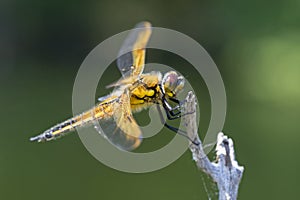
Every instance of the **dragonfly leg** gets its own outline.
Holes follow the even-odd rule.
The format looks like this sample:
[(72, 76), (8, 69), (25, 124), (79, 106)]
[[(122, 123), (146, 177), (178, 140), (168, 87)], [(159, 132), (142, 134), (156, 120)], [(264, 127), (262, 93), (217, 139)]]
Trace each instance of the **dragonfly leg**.
[[(198, 142), (193, 140), (188, 136), (186, 132), (182, 130), (172, 126), (168, 124), (167, 123), (163, 116), (162, 112), (158, 104), (157, 106), (157, 110), (158, 110), (161, 122), (165, 127), (174, 132), (185, 137), (191, 142), (196, 145), (200, 145), (199, 144)], [(174, 117), (173, 119), (175, 119)], [(167, 115), (168, 117), (168, 114)]]
[[(163, 102), (163, 106), (165, 110), (168, 120), (172, 120), (177, 119), (188, 114), (192, 114), (193, 112), (186, 113), (182, 114), (182, 112), (180, 110), (180, 105), (174, 106), (176, 107), (171, 107), (168, 102), (164, 99)], [(177, 101), (179, 102), (178, 99)]]
[(171, 107), (170, 105), (165, 98), (163, 98), (162, 103), (163, 106), (167, 116), (168, 120), (172, 120), (180, 118), (181, 116), (180, 106), (178, 105), (174, 107)]
[[(165, 99), (164, 97), (163, 100), (163, 104), (165, 104), (165, 107), (164, 107), (167, 113), (168, 119), (173, 120), (171, 119), (176, 119), (186, 115), (194, 113), (196, 111), (190, 112), (189, 112), (182, 114), (182, 113), (180, 109), (181, 109), (181, 105), (183, 104), (183, 101), (179, 101), (178, 99), (174, 98), (168, 98), (172, 101), (178, 104), (178, 105), (172, 108), (169, 104)], [(176, 113), (173, 111), (177, 110), (178, 112)]]

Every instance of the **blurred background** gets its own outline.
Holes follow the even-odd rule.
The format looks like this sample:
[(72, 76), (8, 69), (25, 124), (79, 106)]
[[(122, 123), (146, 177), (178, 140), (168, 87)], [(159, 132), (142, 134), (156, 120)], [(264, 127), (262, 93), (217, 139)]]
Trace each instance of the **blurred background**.
[[(228, 105), (224, 132), (234, 139), (237, 159), (241, 165), (245, 166), (245, 172), (239, 189), (239, 199), (297, 199), (300, 162), (297, 158), (299, 149), (300, 89), (300, 26), (299, 1), (226, 1), (221, 2), (203, 1), (158, 1), (138, 1), (134, 0), (115, 2), (106, 0), (85, 2), (77, 1), (14, 1), (2, 0), (0, 4), (0, 103), (1, 107), (0, 172), (0, 199), (139, 199), (198, 199), (217, 198), (213, 193), (214, 187), (205, 176), (198, 171), (188, 151), (179, 159), (166, 168), (146, 174), (128, 174), (114, 170), (100, 163), (86, 151), (77, 134), (72, 134), (60, 140), (42, 144), (30, 143), (28, 139), (72, 115), (72, 90), (77, 71), (83, 61), (90, 51), (102, 41), (115, 34), (131, 28), (140, 21), (148, 20), (155, 26), (177, 30), (193, 38), (203, 46), (215, 61), (222, 75), (226, 89)], [(182, 60), (177, 62), (175, 55), (166, 55), (162, 52), (149, 51), (147, 56), (150, 60), (174, 66), (182, 64), (179, 71), (195, 83), (199, 82), (201, 117), (200, 132), (205, 133), (209, 122), (210, 112), (209, 97), (204, 83), (192, 73)], [(117, 80), (120, 76), (113, 62), (112, 67), (116, 76), (99, 82), (99, 96), (109, 92), (104, 85)], [(150, 143), (163, 144), (172, 138), (172, 134), (165, 130)], [(209, 156), (214, 159), (214, 152)], [(207, 196), (205, 185), (209, 192)]]

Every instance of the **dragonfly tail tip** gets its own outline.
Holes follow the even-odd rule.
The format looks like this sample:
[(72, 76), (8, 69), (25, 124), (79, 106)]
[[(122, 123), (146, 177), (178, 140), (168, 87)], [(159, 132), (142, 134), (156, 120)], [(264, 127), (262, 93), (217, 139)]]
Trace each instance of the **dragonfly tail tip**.
[(32, 137), (29, 139), (31, 142), (38, 141), (39, 143), (40, 137), (39, 136), (34, 136), (36, 137)]

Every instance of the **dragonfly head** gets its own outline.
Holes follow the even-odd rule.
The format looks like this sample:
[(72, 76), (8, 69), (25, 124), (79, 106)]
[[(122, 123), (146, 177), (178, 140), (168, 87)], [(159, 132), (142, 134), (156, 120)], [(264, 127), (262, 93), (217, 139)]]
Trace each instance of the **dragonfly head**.
[(164, 94), (169, 97), (174, 97), (181, 91), (182, 91), (185, 82), (183, 76), (179, 76), (175, 71), (170, 71), (165, 74), (162, 80), (162, 89)]

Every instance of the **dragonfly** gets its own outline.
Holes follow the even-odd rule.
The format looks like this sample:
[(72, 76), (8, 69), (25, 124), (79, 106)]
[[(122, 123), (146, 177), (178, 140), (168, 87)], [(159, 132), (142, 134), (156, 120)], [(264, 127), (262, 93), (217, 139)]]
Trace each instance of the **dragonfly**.
[(170, 71), (162, 75), (160, 71), (155, 71), (148, 73), (143, 73), (145, 63), (146, 47), (152, 32), (151, 24), (148, 22), (140, 22), (130, 32), (124, 42), (119, 51), (117, 61), (117, 66), (122, 75), (121, 79), (108, 86), (116, 88), (109, 95), (99, 98), (99, 102), (89, 110), (62, 122), (52, 127), (40, 134), (29, 139), (36, 142), (48, 141), (59, 138), (64, 135), (75, 130), (77, 128), (89, 125), (94, 125), (95, 129), (110, 142), (118, 148), (122, 150), (130, 151), (137, 148), (142, 143), (142, 133), (139, 126), (134, 118), (132, 113), (140, 111), (153, 105), (156, 105), (162, 122), (164, 126), (173, 131), (178, 132), (183, 134), (180, 129), (174, 127), (167, 124), (163, 116), (161, 106), (165, 111), (166, 115), (169, 120), (176, 119), (181, 117), (180, 102), (175, 96), (183, 89), (185, 81), (183, 76), (179, 75), (176, 71)]

